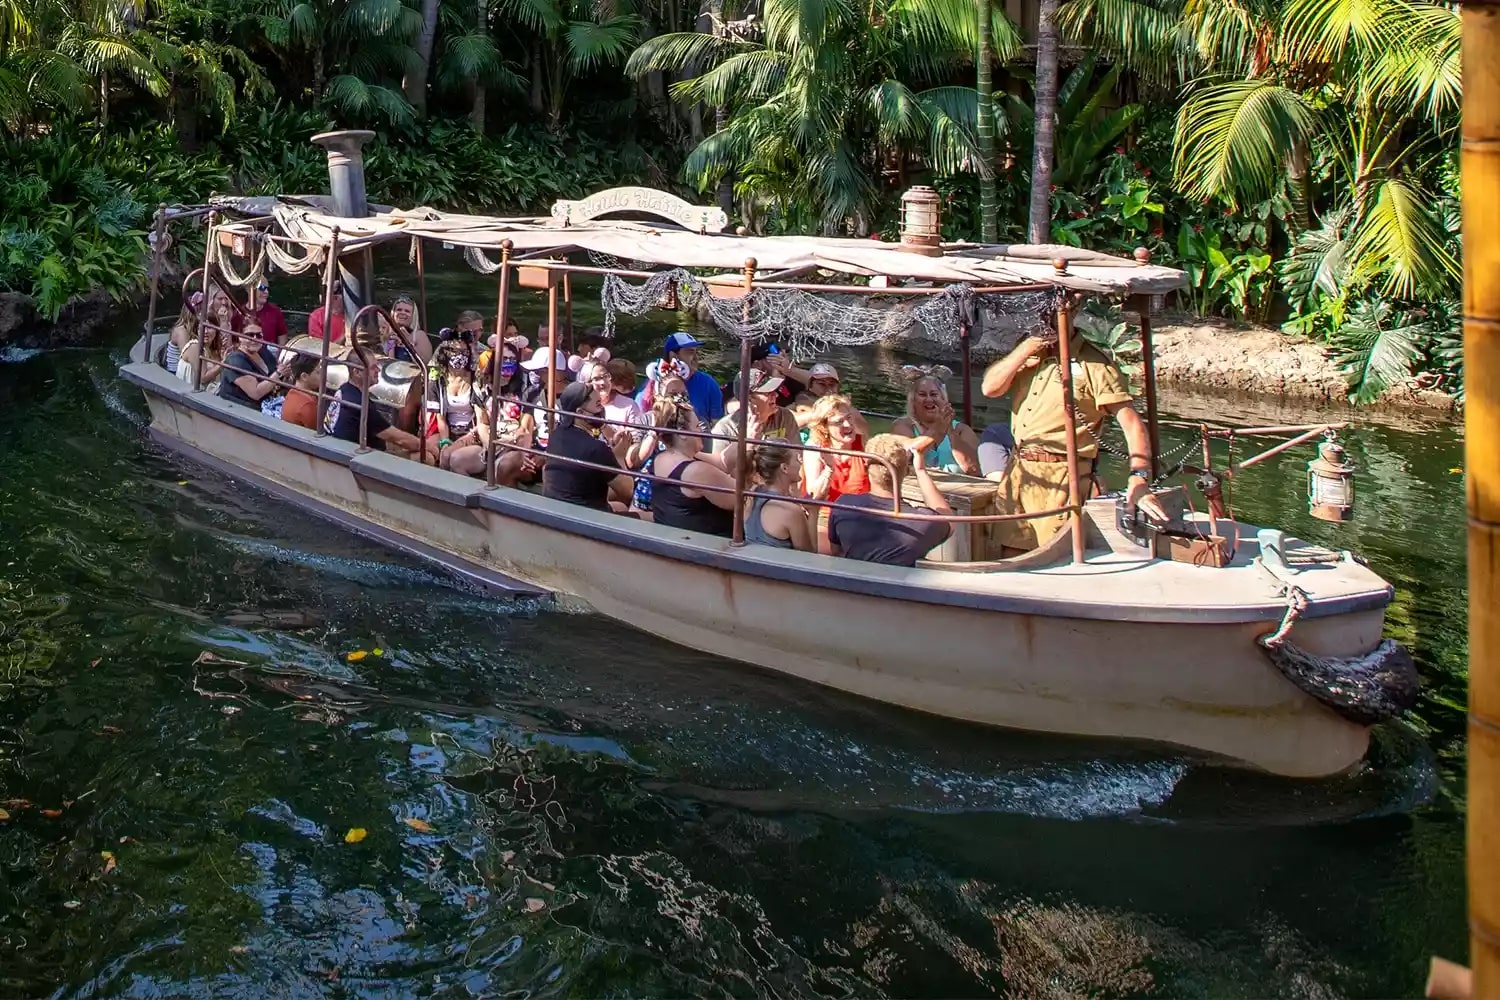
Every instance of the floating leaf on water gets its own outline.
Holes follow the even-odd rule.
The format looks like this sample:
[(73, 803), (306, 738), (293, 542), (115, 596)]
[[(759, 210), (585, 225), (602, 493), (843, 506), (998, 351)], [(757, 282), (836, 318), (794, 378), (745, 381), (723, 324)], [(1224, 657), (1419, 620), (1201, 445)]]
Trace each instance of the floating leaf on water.
[(102, 658), (95, 658), (89, 663), (89, 667), (93, 668), (97, 667), (100, 662), (102, 662)]
[(229, 950), (231, 954), (241, 955), (249, 952), (249, 947), (244, 945), (233, 945)]
[(515, 856), (515, 852), (512, 850), (504, 850), (500, 856), (502, 863), (508, 864)]
[(0, 807), (0, 822), (6, 821), (10, 819), (10, 813), (4, 809)]
[(546, 904), (542, 899), (534, 897), (530, 897), (525, 900), (525, 909), (529, 912), (536, 912), (544, 908)]
[(372, 651), (372, 655), (379, 657), (384, 656), (384, 649), (376, 647)]
[(419, 832), (426, 833), (431, 832), (432, 828), (430, 824), (421, 819), (412, 817), (402, 819), (404, 823), (414, 830)]
[(74, 910), (80, 908), (82, 905), (81, 901), (74, 899), (73, 900), (69, 900), (63, 903), (64, 907), (70, 910)]
[(101, 725), (100, 734), (120, 734), (124, 732), (123, 728), (107, 724), (102, 726)]
[(241, 711), (240, 706), (230, 705), (223, 705), (220, 710), (223, 714), (231, 716)]
[(109, 851), (101, 851), (100, 854), (105, 863), (104, 865), (103, 874), (108, 874), (116, 868), (116, 859), (114, 854)]
[(366, 658), (369, 654), (363, 650), (354, 650), (345, 655), (348, 662), (358, 662)]
[(44, 817), (51, 818), (57, 818), (61, 816), (63, 811), (60, 809), (41, 809), (40, 812)]
[(177, 485), (181, 486), (185, 486), (189, 484), (189, 481), (185, 480), (177, 481)]
[(1461, 474), (1464, 470), (1460, 467), (1454, 467), (1449, 469), (1449, 474)]
[(3, 804), (8, 807), (14, 809), (23, 810), (31, 808), (32, 804), (29, 800), (21, 798), (15, 798), (13, 799), (3, 800)]
[(366, 838), (367, 832), (366, 828), (356, 827), (349, 829), (345, 835), (344, 840), (346, 843), (355, 844), (360, 842)]

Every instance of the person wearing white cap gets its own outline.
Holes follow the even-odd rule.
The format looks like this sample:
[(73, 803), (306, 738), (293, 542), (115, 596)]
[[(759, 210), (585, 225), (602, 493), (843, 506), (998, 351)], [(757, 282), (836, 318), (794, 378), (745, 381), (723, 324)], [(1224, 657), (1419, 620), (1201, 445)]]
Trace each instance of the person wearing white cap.
[[(522, 394), (522, 401), (532, 406), (546, 405), (548, 376), (547, 369), (549, 354), (544, 347), (537, 350), (531, 357), (520, 363), (522, 368), (528, 372), (527, 385)], [(560, 349), (555, 349), (551, 355), (556, 374), (556, 383), (559, 395), (574, 381), (574, 372), (569, 368), (567, 355)], [(545, 444), (548, 434), (548, 419), (545, 411), (535, 409), (534, 414), (539, 430), (539, 439)]]

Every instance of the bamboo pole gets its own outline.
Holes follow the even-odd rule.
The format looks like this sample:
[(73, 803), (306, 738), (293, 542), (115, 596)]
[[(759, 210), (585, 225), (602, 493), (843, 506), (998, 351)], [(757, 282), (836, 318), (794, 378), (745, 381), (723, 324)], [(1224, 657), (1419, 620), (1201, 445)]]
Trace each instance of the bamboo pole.
[(1078, 474), (1079, 463), (1076, 419), (1076, 406), (1072, 371), (1071, 342), (1073, 327), (1071, 303), (1065, 302), (1059, 306), (1057, 314), (1059, 377), (1064, 400), (1065, 448), (1068, 465), (1068, 502), (1073, 511), (1070, 527), (1072, 538), (1072, 557), (1074, 563), (1083, 563), (1085, 559), (1085, 536), (1082, 515), (1082, 492)]
[[(1160, 426), (1150, 304), (1151, 298), (1147, 295), (1135, 296), (1139, 322), (1139, 332), (1142, 355), (1142, 373), (1146, 412), (1146, 421), (1151, 452), (1150, 469), (1153, 482), (1159, 475), (1160, 438), (1159, 431)], [(1149, 251), (1138, 247), (1135, 254), (1138, 264), (1143, 266), (1151, 261)]]
[[(426, 330), (431, 328), (431, 320), (428, 314), (428, 306), (426, 290), (424, 240), (417, 236), (415, 247), (415, 261), (418, 283), (418, 301), (419, 313), (415, 326), (416, 330)], [(419, 416), (419, 421), (425, 416), (425, 412)]]
[(962, 419), (965, 424), (973, 427), (972, 408), (972, 350), (970, 325), (966, 317), (961, 316), (959, 322), (959, 334), (961, 346), (961, 374), (963, 386), (962, 403)]
[[(736, 415), (736, 467), (734, 471), (735, 501), (733, 516), (732, 545), (741, 546), (745, 544), (744, 533), (745, 506), (744, 501), (749, 464), (747, 451), (748, 425), (748, 406), (752, 350), (751, 339), (742, 335), (739, 339), (740, 349), (740, 367), (737, 390), (738, 411)], [(743, 273), (743, 284), (745, 291), (744, 313), (748, 315), (749, 297), (752, 290), (757, 262), (754, 258), (746, 258)]]
[(1500, 0), (1472, 0), (1463, 5), (1462, 227), (1464, 236), (1464, 330), (1469, 602), (1469, 679), (1467, 863), (1471, 961), (1474, 997), (1500, 996), (1500, 441), (1496, 429), (1500, 422)]
[[(557, 375), (556, 358), (558, 350), (558, 324), (559, 320), (558, 305), (558, 284), (555, 276), (549, 276), (548, 291), (547, 380), (546, 384), (547, 402), (548, 407), (555, 408), (557, 404)], [(555, 426), (555, 414), (548, 412), (547, 417), (547, 428), (549, 437)]]

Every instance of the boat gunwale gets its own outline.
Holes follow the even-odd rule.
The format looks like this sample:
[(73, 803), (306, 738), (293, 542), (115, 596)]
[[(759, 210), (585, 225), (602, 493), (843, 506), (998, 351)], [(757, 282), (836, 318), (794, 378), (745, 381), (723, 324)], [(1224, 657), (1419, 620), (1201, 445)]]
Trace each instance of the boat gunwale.
[[(354, 444), (268, 418), (207, 391), (194, 392), (173, 375), (151, 362), (137, 360), (142, 341), (131, 350), (132, 362), (120, 368), (122, 376), (142, 390), (269, 441), (347, 468), (356, 476), (462, 509), (479, 509), (565, 533), (682, 562), (794, 584), (866, 596), (1021, 615), (1129, 622), (1211, 624), (1279, 621), (1286, 609), (1282, 599), (1203, 608), (1117, 604), (988, 592), (971, 588), (973, 583), (993, 576), (925, 567), (911, 568), (849, 562), (836, 568), (812, 563), (829, 559), (819, 554), (731, 546), (727, 540), (689, 537), (664, 526), (599, 513), (517, 489), (487, 490), (481, 481), (467, 491), (454, 488), (447, 479), (458, 474), (423, 466), (376, 451), (360, 453)], [(376, 528), (376, 522), (266, 478), (159, 429), (152, 438), (194, 456), (208, 456), (214, 466), (235, 469), (248, 478), (319, 512), (323, 507)], [(1385, 609), (1394, 591), (1388, 583), (1381, 589), (1317, 599), (1302, 617), (1315, 618)], [(473, 566), (471, 562), (401, 531), (393, 532), (410, 544), (386, 537), (393, 529), (363, 533), (444, 565)], [(359, 532), (344, 516), (333, 518)]]

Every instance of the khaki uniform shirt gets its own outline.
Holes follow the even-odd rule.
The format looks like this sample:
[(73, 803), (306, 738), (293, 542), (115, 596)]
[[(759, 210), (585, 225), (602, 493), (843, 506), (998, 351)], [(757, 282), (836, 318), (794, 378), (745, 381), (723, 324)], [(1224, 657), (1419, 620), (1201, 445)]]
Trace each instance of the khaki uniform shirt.
[[(1018, 373), (1011, 391), (1012, 409), (1011, 426), (1017, 448), (1038, 448), (1060, 455), (1065, 454), (1065, 409), (1057, 355), (1053, 353)], [(1075, 336), (1071, 343), (1073, 385), (1076, 404), (1078, 454), (1080, 458), (1091, 459), (1098, 453), (1097, 433), (1105, 418), (1101, 408), (1131, 400), (1124, 375), (1116, 365), (1080, 336)]]

